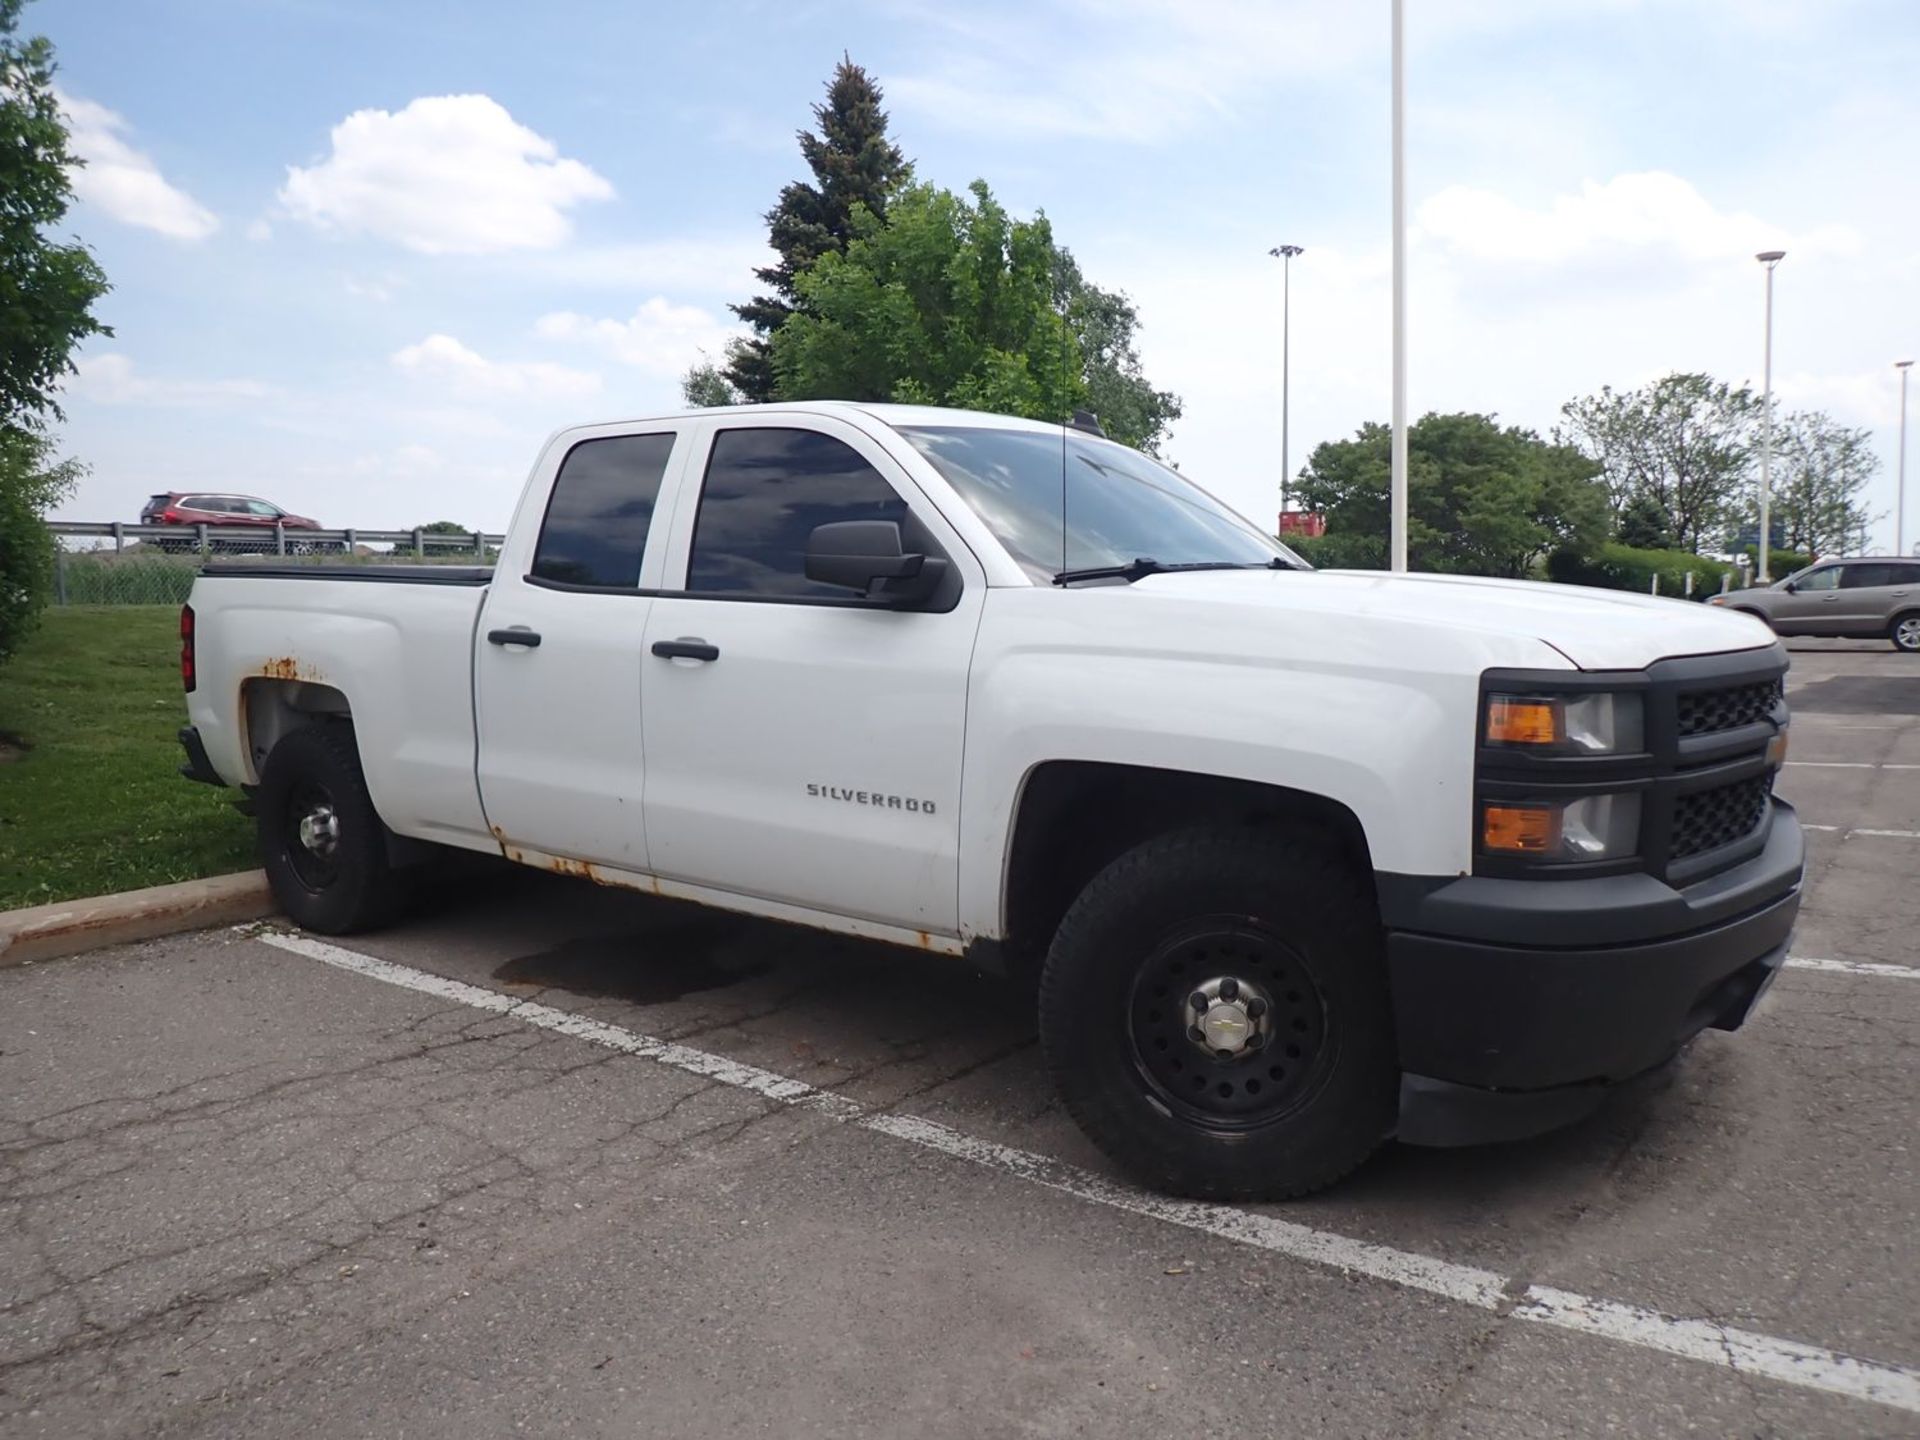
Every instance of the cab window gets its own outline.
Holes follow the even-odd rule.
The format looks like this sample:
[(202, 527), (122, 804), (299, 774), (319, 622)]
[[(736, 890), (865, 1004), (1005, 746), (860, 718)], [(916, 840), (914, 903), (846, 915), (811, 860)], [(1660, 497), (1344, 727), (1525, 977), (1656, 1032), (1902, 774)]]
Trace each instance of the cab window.
[(802, 600), (848, 599), (846, 589), (806, 579), (805, 558), (809, 536), (816, 526), (843, 521), (892, 520), (907, 528), (911, 517), (905, 501), (871, 465), (843, 441), (818, 432), (792, 428), (757, 427), (724, 429), (714, 437), (695, 525), (686, 585), (688, 593)]

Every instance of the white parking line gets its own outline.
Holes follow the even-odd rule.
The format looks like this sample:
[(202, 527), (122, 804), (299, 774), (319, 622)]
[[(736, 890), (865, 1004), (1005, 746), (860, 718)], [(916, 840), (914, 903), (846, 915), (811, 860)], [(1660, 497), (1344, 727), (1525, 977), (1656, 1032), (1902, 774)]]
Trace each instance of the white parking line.
[[(1844, 831), (1844, 837), (1861, 836), (1889, 838), (1920, 839), (1920, 831), (1892, 829), (1858, 828), (1849, 828)], [(1842, 828), (1832, 825), (1804, 823), (1800, 827), (1806, 831), (1826, 833), (1840, 833)]]
[(1789, 968), (1905, 979), (1920, 979), (1920, 966), (1913, 966), (1868, 962), (1856, 962), (1807, 957), (1791, 957), (1786, 963)]
[(1920, 770), (1920, 763), (1892, 762), (1829, 762), (1788, 760), (1782, 763), (1789, 767), (1814, 768), (1881, 769), (1902, 771)]
[(870, 1111), (852, 1100), (751, 1065), (300, 936), (268, 932), (255, 936), (260, 942), (364, 976), (656, 1062), (929, 1149), (1096, 1204), (1302, 1260), (1371, 1277), (1526, 1321), (1604, 1338), (1791, 1385), (1920, 1413), (1920, 1368), (1858, 1358), (1824, 1348), (1539, 1285), (1520, 1284), (1493, 1271), (1384, 1246), (1226, 1205), (1178, 1200), (1142, 1191), (1037, 1154), (1001, 1146), (919, 1117)]

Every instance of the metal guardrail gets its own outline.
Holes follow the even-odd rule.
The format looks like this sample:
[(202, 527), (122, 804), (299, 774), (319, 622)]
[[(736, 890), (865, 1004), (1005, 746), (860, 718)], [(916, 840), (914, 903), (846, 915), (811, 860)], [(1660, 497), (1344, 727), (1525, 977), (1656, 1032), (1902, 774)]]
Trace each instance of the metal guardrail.
[(278, 555), (335, 553), (354, 554), (361, 544), (384, 544), (407, 547), (418, 558), (433, 554), (483, 554), (504, 544), (505, 534), (478, 531), (449, 534), (423, 530), (337, 529), (289, 529), (278, 523), (271, 527), (207, 525), (164, 525), (54, 521), (48, 526), (57, 537), (112, 538), (116, 554), (130, 542), (157, 542), (162, 550), (178, 553), (269, 553)]
[(49, 522), (60, 542), (56, 554), (54, 601), (55, 605), (177, 605), (185, 601), (205, 560), (252, 557), (266, 563), (325, 563), (378, 566), (401, 562), (430, 563), (488, 562), (496, 556), (504, 535), (480, 531), (445, 534), (423, 530), (324, 529), (72, 522)]

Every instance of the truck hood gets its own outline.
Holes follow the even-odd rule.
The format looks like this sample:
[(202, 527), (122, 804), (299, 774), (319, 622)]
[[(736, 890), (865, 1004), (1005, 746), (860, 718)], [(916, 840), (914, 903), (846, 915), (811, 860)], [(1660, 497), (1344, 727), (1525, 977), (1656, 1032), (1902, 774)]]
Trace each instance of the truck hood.
[(1689, 601), (1567, 585), (1439, 574), (1360, 571), (1199, 571), (1148, 576), (1136, 586), (1152, 593), (1204, 601), (1266, 605), (1289, 612), (1332, 612), (1421, 627), (1448, 626), (1484, 633), (1529, 636), (1551, 646), (1581, 670), (1638, 670), (1662, 658), (1763, 648), (1775, 642), (1772, 631), (1759, 620)]

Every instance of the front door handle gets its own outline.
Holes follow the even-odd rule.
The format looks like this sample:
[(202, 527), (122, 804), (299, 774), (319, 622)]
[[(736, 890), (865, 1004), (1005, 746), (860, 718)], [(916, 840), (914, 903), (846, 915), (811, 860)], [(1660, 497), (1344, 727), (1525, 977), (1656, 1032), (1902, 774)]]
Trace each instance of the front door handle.
[(541, 635), (529, 629), (492, 629), (486, 637), (491, 644), (503, 646), (523, 646), (529, 648), (537, 648), (541, 643)]
[(716, 661), (720, 653), (718, 647), (696, 638), (689, 637), (670, 641), (664, 640), (654, 642), (651, 647), (652, 653), (658, 657), (672, 659), (682, 658), (700, 661)]

